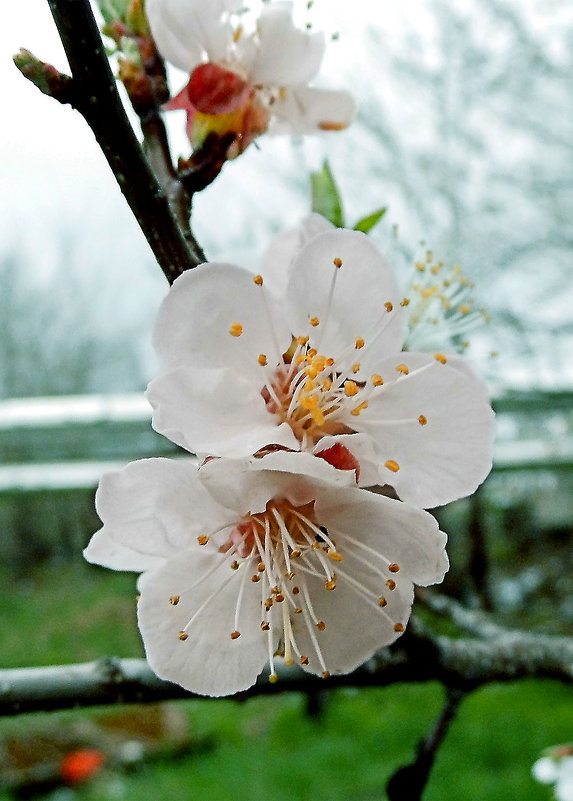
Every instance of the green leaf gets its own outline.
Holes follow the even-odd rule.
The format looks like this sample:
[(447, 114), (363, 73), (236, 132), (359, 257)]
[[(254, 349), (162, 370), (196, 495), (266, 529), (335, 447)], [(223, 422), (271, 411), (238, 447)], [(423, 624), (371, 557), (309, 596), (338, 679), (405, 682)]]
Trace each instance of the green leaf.
[(337, 227), (344, 228), (344, 216), (341, 198), (328, 162), (325, 160), (321, 170), (311, 173), (312, 211), (320, 214)]
[(387, 210), (387, 207), (383, 207), (362, 218), (355, 224), (354, 229), (368, 234), (379, 222), (384, 216)]

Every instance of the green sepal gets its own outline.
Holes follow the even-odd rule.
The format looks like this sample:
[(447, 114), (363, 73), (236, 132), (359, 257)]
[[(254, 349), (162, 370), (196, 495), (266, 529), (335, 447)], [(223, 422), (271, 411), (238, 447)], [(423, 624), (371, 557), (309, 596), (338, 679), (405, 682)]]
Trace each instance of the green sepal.
[(382, 207), (374, 212), (361, 218), (354, 226), (354, 230), (363, 232), (367, 234), (379, 223), (386, 213), (388, 207)]
[(313, 172), (311, 174), (312, 211), (321, 215), (334, 225), (339, 228), (345, 227), (343, 207), (340, 194), (327, 160), (325, 160), (321, 170)]

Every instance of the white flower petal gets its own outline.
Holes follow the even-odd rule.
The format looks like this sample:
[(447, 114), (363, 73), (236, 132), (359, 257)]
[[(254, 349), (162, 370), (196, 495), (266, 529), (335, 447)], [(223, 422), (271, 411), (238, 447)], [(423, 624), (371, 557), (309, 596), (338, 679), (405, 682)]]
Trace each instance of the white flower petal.
[(157, 0), (146, 0), (146, 11), (153, 37), (162, 56), (176, 66), (185, 71), (189, 72), (206, 58), (211, 61), (221, 61), (225, 59), (232, 41), (233, 30), (229, 20), (223, 17), (225, 11), (230, 10), (227, 0)]
[(305, 218), (300, 225), (293, 229), (276, 236), (263, 255), (261, 263), (261, 272), (267, 285), (276, 297), (284, 296), (290, 272), (290, 268), (295, 258), (303, 247), (318, 234), (333, 230), (334, 226), (319, 214), (313, 213)]
[(324, 33), (312, 33), (296, 28), (292, 19), (292, 2), (275, 2), (264, 7), (258, 23), (259, 49), (251, 68), (250, 76), (253, 83), (261, 85), (289, 86), (307, 83), (318, 73), (325, 51)]
[[(209, 546), (195, 549), (170, 560), (163, 568), (148, 576), (143, 585), (138, 608), (138, 619), (150, 666), (159, 677), (175, 682), (195, 693), (214, 696), (236, 693), (252, 685), (268, 659), (267, 635), (261, 629), (261, 593), (259, 587), (247, 579), (244, 583), (239, 616), (235, 622), (235, 611), (245, 573), (249, 566), (246, 560), (237, 571), (230, 568), (231, 558), (210, 550)], [(205, 608), (189, 626), (189, 621), (204, 603)], [(181, 640), (178, 634), (185, 629), (188, 639)], [(233, 640), (231, 635), (236, 629), (241, 635)], [(175, 605), (169, 602), (174, 596), (180, 599)], [(211, 572), (218, 561), (220, 567)]]
[[(485, 384), (468, 370), (461, 370), (439, 362), (429, 354), (404, 353), (379, 366), (385, 382), (371, 397), (368, 408), (357, 420), (356, 426), (372, 436), (379, 457), (380, 483), (392, 485), (402, 500), (427, 508), (441, 505), (472, 493), (486, 477), (491, 468), (494, 416), (489, 403)], [(403, 363), (410, 373), (406, 376), (395, 369)]]
[[(402, 309), (399, 304), (400, 294), (389, 264), (366, 235), (360, 232), (338, 229), (315, 237), (304, 247), (292, 265), (285, 309), (292, 317), (291, 326), (297, 335), (309, 332), (309, 319), (316, 316), (320, 322), (313, 336), (321, 340), (321, 352), (328, 356), (352, 347), (357, 336), (365, 338), (367, 347), (359, 353), (361, 361), (372, 358), (379, 352), (392, 353), (401, 350), (403, 335)], [(386, 323), (383, 333), (377, 337), (374, 350), (369, 347), (368, 336), (379, 328), (383, 319)], [(336, 285), (331, 305), (328, 309), (330, 287), (336, 270)], [(386, 312), (384, 303), (393, 304), (393, 312)], [(335, 268), (333, 263), (336, 258), (342, 261), (341, 268)]]
[(132, 462), (120, 471), (107, 474), (101, 480), (96, 496), (96, 509), (104, 525), (93, 537), (84, 554), (88, 561), (116, 569), (139, 571), (154, 569), (163, 564), (165, 560), (179, 553), (204, 532), (196, 510), (201, 509), (202, 520), (207, 519), (212, 523), (213, 529), (223, 524), (230, 514), (209, 493), (197, 479), (197, 467), (194, 461), (154, 458)]
[(315, 133), (319, 131), (337, 131), (345, 129), (354, 121), (357, 111), (356, 103), (349, 92), (338, 90), (327, 90), (304, 86), (297, 86), (288, 89), (278, 97), (272, 107), (272, 121), (268, 133), (275, 134), (293, 133), (298, 135)]
[[(290, 331), (280, 314), (276, 313), (272, 297), (265, 287), (254, 284), (252, 273), (235, 265), (212, 263), (201, 265), (181, 275), (174, 283), (160, 308), (154, 334), (154, 344), (165, 368), (185, 365), (201, 368), (229, 367), (235, 369), (245, 377), (249, 376), (256, 382), (260, 380), (261, 368), (257, 358), (261, 353), (267, 356), (269, 364), (277, 364), (282, 352), (291, 345)], [(234, 325), (240, 326), (241, 335), (233, 336), (230, 332)], [(270, 310), (267, 315), (265, 302)]]
[(542, 757), (533, 764), (532, 769), (532, 774), (536, 780), (542, 783), (553, 783), (557, 780), (559, 773), (557, 762), (549, 757)]
[(277, 418), (267, 410), (261, 391), (264, 384), (263, 368), (259, 366), (260, 376), (259, 384), (248, 380), (235, 371), (222, 369), (208, 369), (177, 368), (161, 375), (149, 384), (146, 395), (154, 409), (152, 424), (155, 430), (191, 452), (207, 452), (226, 457), (240, 457), (251, 454), (270, 444), (276, 444), (295, 449), (299, 445), (289, 425), (285, 423), (278, 424)]

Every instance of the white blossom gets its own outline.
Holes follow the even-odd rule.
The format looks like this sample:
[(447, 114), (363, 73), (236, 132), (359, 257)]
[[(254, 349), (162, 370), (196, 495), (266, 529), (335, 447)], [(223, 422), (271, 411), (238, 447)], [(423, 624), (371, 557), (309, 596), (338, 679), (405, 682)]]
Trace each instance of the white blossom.
[(152, 33), (161, 54), (169, 61), (190, 74), (189, 83), (166, 105), (166, 109), (185, 109), (188, 119), (187, 132), (192, 143), (198, 147), (212, 130), (220, 135), (233, 131), (237, 137), (230, 156), (239, 154), (259, 135), (268, 129), (272, 133), (310, 133), (320, 130), (341, 130), (351, 123), (355, 115), (355, 104), (349, 93), (315, 88), (308, 85), (317, 75), (324, 55), (325, 41), (322, 33), (298, 28), (293, 23), (293, 3), (280, 0), (265, 4), (250, 30), (247, 26), (248, 8), (232, 0), (147, 0), (146, 9)]
[(164, 370), (148, 387), (148, 396), (154, 409), (153, 427), (191, 452), (241, 458), (272, 445), (323, 454), (335, 464), (340, 454), (350, 452), (358, 464), (360, 486), (391, 485), (401, 499), (429, 509), (473, 492), (491, 469), (493, 418), (485, 386), (460, 357), (438, 353), (404, 352), (405, 306), (389, 265), (366, 235), (353, 231), (327, 228), (314, 217), (297, 236), (281, 237), (265, 256), (261, 276), (233, 264), (214, 263), (202, 265), (178, 278), (160, 308), (154, 339)]
[(550, 749), (545, 756), (536, 761), (532, 768), (532, 774), (537, 781), (547, 784), (554, 784), (555, 801), (573, 801), (573, 745), (561, 745)]
[(199, 469), (189, 460), (150, 459), (134, 462), (102, 479), (95, 502), (103, 524), (84, 552), (88, 560), (114, 569), (140, 571), (138, 617), (150, 667), (160, 676), (199, 694), (220, 695), (235, 693), (252, 685), (267, 663), (274, 681), (277, 653), (289, 664), (298, 663), (307, 671), (325, 677), (351, 671), (405, 631), (413, 598), (413, 583), (425, 586), (441, 581), (448, 566), (445, 550), (446, 537), (430, 514), (409, 505), (356, 487), (354, 470), (340, 470), (309, 454), (279, 452), (245, 460), (211, 459)]

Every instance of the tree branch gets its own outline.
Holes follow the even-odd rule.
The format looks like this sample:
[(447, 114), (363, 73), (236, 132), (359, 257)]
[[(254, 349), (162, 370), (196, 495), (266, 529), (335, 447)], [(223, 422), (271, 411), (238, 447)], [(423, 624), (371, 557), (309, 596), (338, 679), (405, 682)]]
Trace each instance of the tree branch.
[[(487, 683), (528, 678), (551, 678), (573, 684), (573, 638), (555, 637), (518, 632), (506, 631), (494, 640), (458, 639), (432, 634), (418, 619), (413, 618), (405, 635), (391, 648), (384, 648), (359, 669), (349, 675), (333, 676), (326, 680), (311, 676), (296, 668), (286, 668), (279, 672), (279, 681), (271, 684), (264, 673), (252, 688), (235, 696), (239, 701), (254, 696), (280, 693), (286, 691), (319, 692), (340, 687), (379, 687), (401, 682), (422, 682), (438, 680), (451, 690), (470, 691)], [(107, 658), (95, 662), (65, 666), (14, 669), (0, 671), (0, 714), (5, 716), (35, 711), (63, 709), (119, 703), (137, 703), (197, 697), (174, 684), (157, 679), (143, 659), (119, 659)]]
[(170, 283), (183, 272), (204, 261), (205, 257), (189, 231), (185, 235), (170, 204), (168, 195), (151, 168), (134, 133), (120, 99), (117, 89), (88, 0), (47, 0), (63, 43), (72, 73), (73, 86), (67, 85), (72, 104), (84, 117), (91, 128), (159, 264)]

